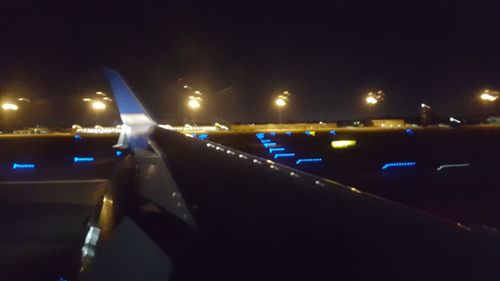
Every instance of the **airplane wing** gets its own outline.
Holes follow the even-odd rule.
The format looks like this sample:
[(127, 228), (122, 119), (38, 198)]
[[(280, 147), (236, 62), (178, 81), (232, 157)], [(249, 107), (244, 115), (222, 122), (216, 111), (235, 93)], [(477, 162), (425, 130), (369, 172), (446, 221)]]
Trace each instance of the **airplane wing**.
[[(163, 212), (135, 215), (135, 221), (173, 263), (173, 270), (170, 276), (173, 280), (382, 280), (497, 280), (500, 276), (500, 238), (497, 232), (481, 229), (473, 229), (456, 222), (447, 221), (360, 191), (354, 188), (312, 175), (208, 141), (188, 137), (157, 125), (117, 73), (108, 69), (107, 74), (124, 123), (129, 128), (127, 134), (128, 146), (134, 151), (139, 170), (138, 181), (140, 195), (157, 206)], [(102, 262), (101, 271), (122, 270), (113, 259)]]

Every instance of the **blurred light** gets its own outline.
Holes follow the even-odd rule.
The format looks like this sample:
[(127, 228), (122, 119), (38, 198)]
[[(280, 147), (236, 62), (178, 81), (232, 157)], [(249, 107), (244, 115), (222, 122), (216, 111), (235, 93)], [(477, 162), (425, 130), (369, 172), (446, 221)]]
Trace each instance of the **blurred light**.
[(95, 246), (97, 244), (99, 237), (100, 233), (100, 229), (96, 227), (92, 226), (91, 226), (88, 231), (85, 238), (85, 244), (90, 244)]
[(335, 136), (336, 135), (336, 131), (334, 130), (332, 130), (328, 133)]
[(106, 94), (100, 91), (99, 91), (95, 93), (97, 94), (95, 95), (106, 96)]
[(366, 98), (366, 102), (369, 104), (374, 104), (378, 103), (378, 101), (375, 97), (371, 96), (369, 96)]
[(277, 144), (274, 142), (271, 142), (267, 143), (262, 144), (267, 148), (269, 146), (274, 146)]
[(405, 132), (408, 134), (413, 135), (414, 133), (413, 129), (409, 128), (405, 129)]
[(35, 164), (28, 163), (30, 164), (24, 163), (13, 163), (12, 168), (13, 170), (18, 169), (34, 169), (36, 168)]
[(276, 137), (276, 133), (274, 132), (270, 132), (270, 135), (274, 137), (275, 135)]
[(118, 150), (115, 152), (116, 156), (121, 156), (123, 154), (122, 151)]
[(12, 110), (13, 111), (17, 111), (19, 107), (15, 104), (11, 103), (3, 103), (2, 105), (2, 109), (8, 111)]
[[(491, 91), (487, 89), (488, 90), (484, 90), (482, 94), (480, 96), (481, 99), (485, 101), (495, 101), (498, 97), (497, 92), (493, 91), (489, 92)], [(494, 94), (491, 94), (492, 93)]]
[(357, 140), (336, 140), (331, 142), (331, 146), (335, 149), (338, 149), (347, 148), (351, 146), (355, 146), (357, 142), (355, 141)]
[(296, 161), (296, 165), (297, 164), (308, 162), (321, 162), (322, 160), (322, 158), (301, 158), (303, 159), (299, 159)]
[(18, 98), (18, 101), (31, 102), (31, 100), (30, 99), (21, 97), (22, 98)]
[(85, 162), (93, 162), (95, 159), (92, 157), (74, 157), (74, 163)]
[(363, 193), (359, 190), (353, 187), (350, 187), (350, 190), (353, 192), (360, 194), (361, 194)]
[(421, 108), (429, 109), (432, 108), (428, 105), (424, 103), (421, 103)]
[(200, 139), (206, 140), (208, 138), (208, 134), (199, 134), (198, 137)]
[(276, 151), (283, 151), (286, 149), (284, 148), (270, 148), (269, 151), (269, 153), (272, 153)]
[(106, 101), (112, 101), (112, 99), (108, 97), (103, 97), (102, 99)]
[(274, 155), (274, 159), (276, 159), (282, 157), (294, 157), (295, 155), (295, 153), (278, 153)]
[(436, 170), (436, 171), (440, 171), (440, 170), (448, 168), (464, 167), (468, 167), (471, 165), (468, 163), (462, 163), (458, 164), (446, 164), (439, 166)]
[(292, 132), (288, 132), (290, 131), (284, 133), (287, 135), (290, 136), (292, 135)]
[(83, 138), (79, 135), (76, 135), (75, 134), (74, 139), (80, 140)]
[(268, 143), (272, 141), (268, 139), (261, 139), (261, 143)]
[(106, 106), (103, 102), (99, 101), (94, 101), (92, 104), (92, 108), (95, 110), (103, 110), (107, 107)]
[(279, 107), (283, 107), (287, 104), (286, 103), (285, 99), (281, 98), (277, 98), (275, 101), (275, 104)]
[(374, 105), (378, 103), (379, 101), (383, 101), (385, 93), (384, 95), (383, 91), (380, 90), (375, 93), (371, 92), (369, 92), (366, 98), (366, 103), (369, 105)]
[(192, 109), (196, 109), (200, 108), (201, 104), (199, 100), (195, 99), (191, 99), (191, 97), (188, 102), (188, 106)]
[(89, 98), (83, 98), (82, 100), (85, 102), (89, 102), (92, 100)]
[(317, 132), (313, 131), (305, 131), (305, 134), (311, 136), (315, 136), (315, 133)]
[(381, 168), (382, 170), (386, 170), (387, 168), (394, 167), (401, 167), (412, 166), (416, 166), (416, 162), (390, 162), (392, 163), (387, 163), (382, 166)]
[(450, 122), (454, 122), (459, 124), (462, 122), (459, 120), (455, 118), (451, 117), (449, 119)]
[(197, 90), (193, 93), (200, 95), (201, 95), (201, 92), (198, 90)]
[(256, 137), (260, 139), (264, 138), (265, 134), (266, 133), (258, 133), (257, 132)]

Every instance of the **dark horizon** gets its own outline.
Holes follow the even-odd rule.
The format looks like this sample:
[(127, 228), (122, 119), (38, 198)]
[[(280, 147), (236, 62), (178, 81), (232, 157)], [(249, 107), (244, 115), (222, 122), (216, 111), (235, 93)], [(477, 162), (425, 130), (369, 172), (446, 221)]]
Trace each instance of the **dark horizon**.
[[(185, 104), (186, 93), (181, 87), (186, 82), (206, 93), (206, 103), (198, 118), (202, 120), (219, 120), (233, 122), (276, 122), (277, 114), (271, 99), (281, 91), (288, 90), (292, 93), (290, 105), (284, 112), (284, 120), (331, 120), (364, 118), (373, 114), (384, 116), (416, 116), (422, 101), (431, 105), (441, 115), (477, 115), (485, 111), (477, 99), (478, 92), (485, 88), (499, 89), (500, 41), (498, 34), (500, 19), (496, 14), (500, 5), (493, 1), (414, 1), (402, 3), (395, 1), (341, 1), (294, 4), (283, 1), (260, 3), (247, 2), (210, 4), (193, 1), (173, 1), (156, 5), (98, 4), (5, 4), (0, 15), (3, 42), (0, 49), (0, 96), (27, 96), (40, 101), (74, 98), (103, 88), (101, 82), (92, 84), (101, 66), (108, 66), (118, 70), (159, 120), (184, 120), (190, 117)], [(55, 116), (67, 116), (82, 111), (81, 106), (62, 103), (51, 107), (51, 114), (41, 114), (38, 120), (54, 121)], [(368, 91), (380, 89), (387, 93), (386, 100), (373, 112), (369, 112), (362, 100)]]

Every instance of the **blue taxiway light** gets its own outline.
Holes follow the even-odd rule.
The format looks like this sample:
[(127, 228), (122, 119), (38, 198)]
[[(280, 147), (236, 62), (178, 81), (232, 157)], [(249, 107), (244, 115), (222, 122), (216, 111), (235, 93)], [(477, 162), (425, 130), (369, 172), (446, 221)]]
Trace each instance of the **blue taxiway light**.
[(336, 131), (334, 130), (332, 130), (328, 132), (330, 133), (328, 134), (336, 136)]
[(116, 156), (120, 156), (124, 153), (122, 151), (118, 150), (116, 151), (115, 152)]
[(266, 148), (270, 146), (274, 146), (277, 144), (274, 142), (271, 142), (267, 143), (263, 143), (263, 144)]
[(286, 149), (284, 148), (270, 148), (269, 151), (269, 153), (272, 153), (276, 151), (283, 151)]
[(409, 128), (405, 129), (405, 132), (408, 134), (413, 135), (414, 133), (413, 129)]
[(268, 139), (267, 139), (261, 139), (262, 144), (263, 143), (268, 143), (272, 141)]
[(35, 169), (36, 167), (36, 165), (31, 163), (13, 163), (12, 168), (13, 170), (18, 169)]
[(386, 170), (387, 168), (394, 167), (403, 167), (416, 166), (416, 162), (390, 162), (392, 163), (387, 163), (382, 166), (381, 168), (382, 170)]
[(196, 137), (199, 139), (206, 140), (208, 138), (208, 134), (200, 134)]
[(293, 133), (289, 131), (284, 133), (287, 134), (285, 135), (291, 136), (292, 134)]
[(274, 155), (274, 159), (276, 159), (282, 157), (294, 157), (295, 155), (295, 153), (278, 153)]
[(322, 158), (301, 158), (296, 161), (296, 164), (304, 163), (309, 162), (321, 162), (322, 160)]
[(264, 138), (265, 134), (266, 133), (258, 133), (257, 132), (256, 137), (260, 139)]
[(76, 135), (75, 134), (74, 139), (78, 139), (79, 140), (83, 139), (81, 135)]
[(95, 159), (92, 157), (74, 157), (74, 163), (85, 162), (93, 162)]

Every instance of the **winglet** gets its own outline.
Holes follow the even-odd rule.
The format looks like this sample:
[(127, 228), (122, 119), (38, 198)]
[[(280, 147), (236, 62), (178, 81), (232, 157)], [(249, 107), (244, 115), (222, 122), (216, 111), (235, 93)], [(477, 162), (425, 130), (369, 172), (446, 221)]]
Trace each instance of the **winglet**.
[(109, 83), (120, 114), (121, 119), (123, 123), (123, 128), (119, 143), (116, 145), (122, 147), (127, 145), (134, 149), (139, 148), (145, 149), (148, 145), (148, 138), (147, 134), (150, 128), (157, 125), (149, 113), (134, 94), (130, 88), (126, 83), (120, 74), (116, 71), (108, 68), (104, 68), (104, 73)]

